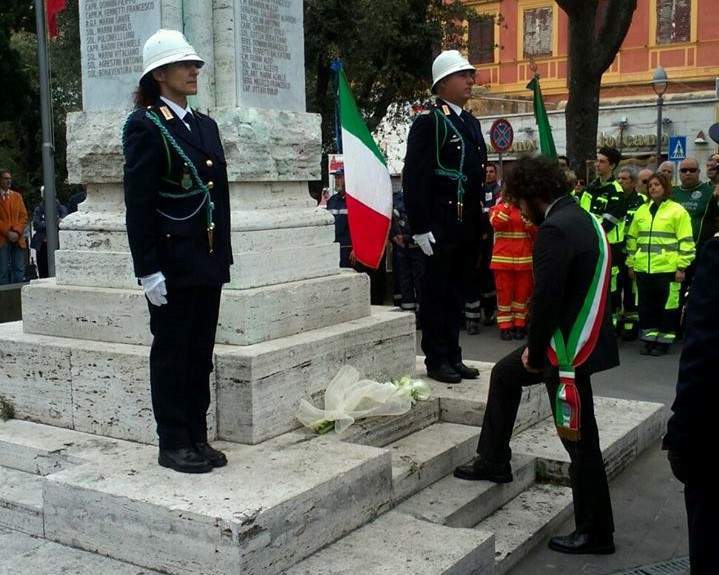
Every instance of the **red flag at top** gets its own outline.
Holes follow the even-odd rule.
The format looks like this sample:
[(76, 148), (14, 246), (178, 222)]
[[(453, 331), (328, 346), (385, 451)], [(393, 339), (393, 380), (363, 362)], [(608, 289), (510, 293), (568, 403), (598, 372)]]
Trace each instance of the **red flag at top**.
[(49, 38), (54, 38), (58, 36), (57, 15), (66, 8), (66, 0), (45, 0), (46, 12), (48, 27)]

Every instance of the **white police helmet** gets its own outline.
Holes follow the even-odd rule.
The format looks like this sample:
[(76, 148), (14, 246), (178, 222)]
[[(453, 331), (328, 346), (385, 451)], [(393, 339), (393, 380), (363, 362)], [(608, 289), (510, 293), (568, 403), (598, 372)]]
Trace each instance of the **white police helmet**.
[(142, 78), (153, 70), (165, 65), (178, 62), (188, 61), (192, 61), (196, 62), (198, 67), (204, 66), (204, 62), (189, 43), (183, 34), (179, 31), (167, 29), (160, 29), (151, 36), (145, 43), (143, 49), (143, 67)]
[(432, 66), (432, 71), (433, 81), (432, 88), (434, 89), (437, 83), (444, 78), (454, 73), (467, 70), (476, 71), (475, 67), (471, 65), (467, 59), (457, 50), (447, 50), (440, 53), (435, 59)]

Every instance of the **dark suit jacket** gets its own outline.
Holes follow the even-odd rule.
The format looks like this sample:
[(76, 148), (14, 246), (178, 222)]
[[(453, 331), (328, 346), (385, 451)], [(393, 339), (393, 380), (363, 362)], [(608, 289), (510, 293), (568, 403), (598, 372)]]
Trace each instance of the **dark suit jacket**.
[[(142, 277), (162, 270), (169, 286), (179, 287), (220, 285), (229, 281), (229, 267), (233, 261), (230, 240), (230, 211), (226, 163), (217, 125), (211, 118), (193, 110), (201, 133), (193, 134), (161, 100), (157, 105), (147, 109), (138, 109), (130, 115), (124, 129), (124, 183), (127, 229), (136, 277)], [(147, 117), (147, 111), (153, 111), (197, 169), (203, 182), (212, 184), (210, 192), (214, 208), (214, 251), (210, 254), (205, 206), (200, 206), (204, 195), (189, 195), (183, 184), (188, 182), (189, 171), (184, 161), (169, 143), (165, 143), (159, 128)], [(160, 192), (186, 195), (180, 199), (161, 197)], [(167, 120), (160, 109), (163, 105), (173, 116)]]
[(675, 401), (672, 407), (673, 414), (668, 423), (668, 431), (663, 442), (664, 448), (682, 452), (686, 455), (707, 458), (716, 446), (717, 429), (716, 420), (717, 402), (719, 398), (719, 376), (716, 357), (719, 352), (719, 254), (719, 238), (712, 238), (705, 243), (699, 257), (687, 304), (684, 346), (680, 359)]
[[(487, 151), (479, 121), (467, 112), (463, 112), (461, 117), (454, 113), (448, 105), (438, 99), (436, 105), (416, 118), (409, 132), (403, 175), (404, 198), (410, 226), (415, 235), (431, 231), (438, 243), (457, 243), (462, 241), (479, 245), (479, 231), (482, 224), (481, 197), (487, 158)], [(445, 176), (438, 175), (434, 172), (438, 167), (437, 154), (443, 167), (455, 170), (459, 169), (462, 158), (462, 143), (460, 139), (464, 142), (463, 172), (466, 176), (463, 224), (457, 222), (457, 182)], [(456, 129), (459, 135), (445, 125), (444, 121), (436, 117), (434, 110), (446, 117)], [(443, 106), (449, 111), (449, 115), (445, 114)]]
[[(532, 367), (550, 370), (547, 350), (552, 336), (559, 326), (566, 339), (588, 293), (599, 255), (599, 246), (591, 218), (570, 196), (563, 196), (553, 205), (546, 219), (538, 229), (533, 252), (534, 289), (531, 300), (531, 318), (528, 343), (529, 351), (529, 362)], [(586, 375), (614, 367), (619, 364), (617, 343), (610, 316), (610, 305), (607, 301), (604, 317), (596, 347), (585, 363), (576, 370), (577, 374)]]

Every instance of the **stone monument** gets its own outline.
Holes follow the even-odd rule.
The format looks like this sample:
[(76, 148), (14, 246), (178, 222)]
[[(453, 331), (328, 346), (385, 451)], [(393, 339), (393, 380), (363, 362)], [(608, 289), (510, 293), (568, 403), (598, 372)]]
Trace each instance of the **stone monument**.
[[(52, 382), (54, 401), (27, 405), (9, 389), (2, 390), (23, 417), (103, 435), (143, 442), (155, 442), (154, 423), (150, 409), (147, 356), (151, 339), (145, 299), (133, 273), (124, 225), (121, 132), (141, 70), (143, 42), (160, 26), (183, 30), (207, 63), (200, 76), (202, 83), (195, 105), (217, 120), (225, 148), (230, 185), (233, 255), (232, 280), (223, 293), (215, 359), (213, 412), (216, 416), (216, 438), (254, 444), (298, 427), (294, 414), (299, 399), (322, 390), (343, 363), (352, 363), (369, 376), (394, 376), (414, 372), (414, 318), (394, 312), (371, 311), (367, 276), (338, 268), (338, 246), (333, 243), (333, 218), (310, 199), (306, 182), (320, 178), (320, 117), (305, 112), (303, 21), (301, 0), (238, 0), (212, 4), (201, 0), (87, 0), (81, 2), (81, 23), (84, 111), (68, 116), (68, 180), (87, 185), (88, 197), (77, 212), (63, 221), (60, 234), (61, 249), (56, 253), (57, 278), (33, 283), (24, 289), (23, 357), (34, 364), (49, 362), (61, 385)], [(67, 344), (66, 337), (84, 341), (81, 349)], [(16, 383), (26, 388), (23, 376)]]

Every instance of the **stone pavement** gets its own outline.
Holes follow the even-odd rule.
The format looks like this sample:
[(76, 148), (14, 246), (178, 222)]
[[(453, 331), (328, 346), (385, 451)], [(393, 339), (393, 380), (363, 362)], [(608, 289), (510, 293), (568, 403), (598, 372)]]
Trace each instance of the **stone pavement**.
[[(559, 555), (540, 545), (510, 571), (508, 575), (528, 575), (570, 573), (575, 574), (604, 575), (687, 555), (688, 550), (682, 486), (672, 476), (664, 453), (657, 444), (644, 453), (610, 483), (615, 519), (617, 553), (611, 556), (576, 557)], [(592, 380), (595, 395), (664, 403), (669, 408), (673, 400), (680, 349), (677, 345), (668, 356), (661, 358), (639, 356), (639, 343), (620, 343), (621, 366), (615, 369), (598, 375)], [(463, 356), (467, 359), (495, 362), (520, 343), (500, 341), (496, 328), (492, 327), (475, 336), (462, 335)], [(574, 521), (570, 518), (556, 532), (564, 534), (574, 530)]]

